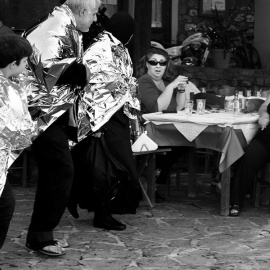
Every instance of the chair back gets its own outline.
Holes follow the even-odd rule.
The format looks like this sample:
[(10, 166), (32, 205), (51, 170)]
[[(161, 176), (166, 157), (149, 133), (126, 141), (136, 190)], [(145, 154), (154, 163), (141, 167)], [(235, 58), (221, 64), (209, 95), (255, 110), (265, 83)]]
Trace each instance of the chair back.
[(198, 93), (194, 95), (194, 105), (196, 108), (196, 100), (199, 99), (205, 99), (206, 101), (206, 109), (214, 109), (212, 108), (224, 109), (224, 105), (225, 97), (217, 96), (215, 94), (207, 93)]
[(253, 99), (248, 99), (246, 103), (246, 112), (253, 112), (258, 111), (260, 107), (262, 104), (263, 102), (264, 104), (264, 100), (259, 98), (251, 98)]

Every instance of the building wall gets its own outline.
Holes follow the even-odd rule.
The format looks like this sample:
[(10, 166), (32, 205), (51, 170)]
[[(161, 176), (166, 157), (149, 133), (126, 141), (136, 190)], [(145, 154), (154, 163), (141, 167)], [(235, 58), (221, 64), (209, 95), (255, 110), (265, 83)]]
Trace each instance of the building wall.
[(255, 11), (256, 9), (255, 18), (255, 24), (254, 29), (255, 33), (254, 42), (255, 46), (259, 52), (259, 53), (261, 57), (262, 64), (262, 68), (269, 68), (270, 66), (270, 30), (269, 32), (268, 27), (270, 24), (270, 15), (269, 17), (270, 9), (270, 1), (268, 0), (255, 0)]
[(222, 69), (206, 67), (184, 66), (177, 65), (170, 68), (170, 75), (174, 77), (180, 74), (188, 77), (191, 82), (195, 83), (199, 87), (206, 87), (206, 90), (217, 93), (216, 90), (220, 88), (225, 85), (232, 87), (234, 87), (238, 90), (243, 90), (248, 89), (253, 91), (258, 90), (266, 91), (270, 90), (270, 71), (263, 69), (246, 69), (232, 68)]
[[(212, 22), (214, 17), (206, 17), (200, 15), (200, 0), (179, 0), (178, 13), (178, 28), (177, 43), (180, 44), (193, 32), (188, 31), (191, 27), (197, 25), (202, 22)], [(255, 12), (254, 3), (255, 0), (227, 0), (227, 9), (228, 15), (231, 15), (237, 26), (242, 29), (245, 28), (249, 29), (249, 34), (254, 36), (254, 10)], [(263, 0), (266, 2), (267, 0)], [(264, 1), (260, 0), (258, 1)]]
[[(1, 0), (0, 18), (7, 26), (22, 29), (26, 29), (48, 13), (60, 0), (11, 0)], [(173, 44), (181, 44), (184, 39), (188, 37), (191, 33), (188, 29), (192, 26), (204, 21), (211, 21), (212, 18), (200, 16), (200, 0), (172, 0), (172, 41)], [(239, 26), (249, 28), (253, 35), (254, 23), (252, 20), (248, 22), (247, 17), (243, 14), (254, 17), (254, 0), (227, 0), (230, 14), (234, 14)], [(115, 0), (101, 0), (105, 3), (117, 2)], [(270, 2), (267, 0), (257, 0), (259, 1)], [(176, 17), (176, 16), (178, 16), (178, 21)]]

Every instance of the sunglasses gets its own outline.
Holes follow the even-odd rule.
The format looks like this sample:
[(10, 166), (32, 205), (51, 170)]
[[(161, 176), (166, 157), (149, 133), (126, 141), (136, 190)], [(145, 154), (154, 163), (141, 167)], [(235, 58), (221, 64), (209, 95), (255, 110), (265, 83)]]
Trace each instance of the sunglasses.
[(166, 66), (167, 62), (165, 61), (160, 61), (160, 62), (152, 60), (148, 60), (147, 62), (152, 66), (156, 66), (158, 64), (161, 66)]

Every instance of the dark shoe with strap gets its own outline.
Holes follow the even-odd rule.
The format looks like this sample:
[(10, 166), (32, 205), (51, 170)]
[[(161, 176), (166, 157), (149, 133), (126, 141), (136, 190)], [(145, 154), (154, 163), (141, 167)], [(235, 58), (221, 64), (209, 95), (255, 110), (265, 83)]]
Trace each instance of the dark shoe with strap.
[(240, 209), (238, 205), (234, 205), (230, 207), (229, 216), (235, 216), (233, 217), (238, 216), (239, 216), (240, 212)]
[(126, 229), (126, 225), (123, 224), (115, 219), (110, 215), (103, 216), (99, 216), (95, 215), (94, 219), (93, 226), (97, 228), (102, 228), (106, 230), (115, 230), (119, 231), (124, 230)]

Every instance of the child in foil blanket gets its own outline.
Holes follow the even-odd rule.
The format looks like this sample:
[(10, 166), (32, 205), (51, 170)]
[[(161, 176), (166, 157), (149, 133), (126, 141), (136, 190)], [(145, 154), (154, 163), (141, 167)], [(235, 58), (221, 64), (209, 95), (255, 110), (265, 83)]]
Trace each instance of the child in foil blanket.
[(27, 100), (27, 94), (22, 81), (21, 82), (19, 76), (25, 69), (28, 57), (32, 54), (32, 47), (26, 39), (15, 34), (7, 34), (0, 37), (0, 250), (3, 245), (6, 238), (11, 218), (12, 218), (15, 206), (15, 199), (10, 186), (7, 180), (7, 170), (13, 162), (25, 148), (31, 145), (31, 141), (36, 135), (36, 128), (28, 111)]

